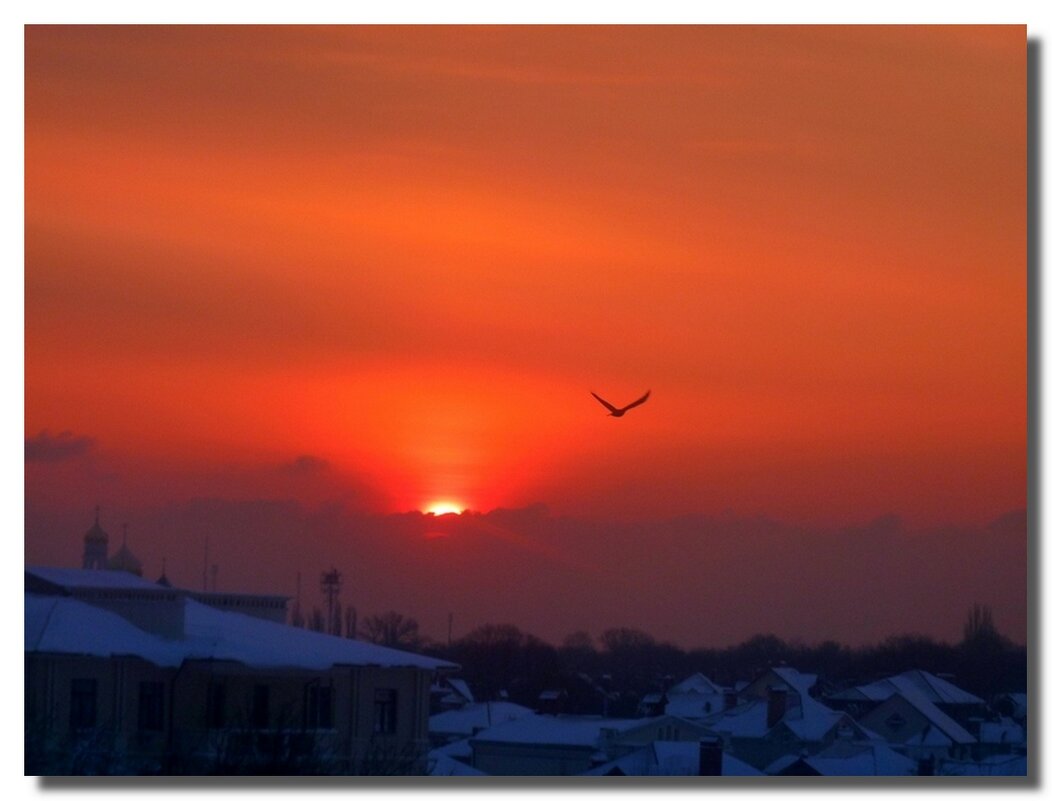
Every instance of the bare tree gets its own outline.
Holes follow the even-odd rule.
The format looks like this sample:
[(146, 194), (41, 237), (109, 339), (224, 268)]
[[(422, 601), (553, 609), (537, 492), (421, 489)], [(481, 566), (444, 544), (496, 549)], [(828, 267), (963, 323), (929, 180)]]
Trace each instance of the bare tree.
[(370, 616), (362, 620), (362, 629), (363, 639), (377, 644), (386, 646), (412, 649), (418, 647), (422, 641), (419, 631), (419, 625), (416, 620), (393, 611)]

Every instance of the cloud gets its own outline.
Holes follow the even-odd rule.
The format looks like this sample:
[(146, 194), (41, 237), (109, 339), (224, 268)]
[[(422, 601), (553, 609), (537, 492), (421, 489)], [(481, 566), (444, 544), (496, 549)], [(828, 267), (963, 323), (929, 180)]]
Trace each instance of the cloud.
[(30, 462), (59, 462), (77, 458), (86, 455), (94, 448), (96, 442), (93, 438), (81, 435), (76, 435), (69, 431), (64, 431), (53, 437), (48, 430), (43, 430), (35, 436), (25, 440), (25, 461)]
[(298, 457), (290, 462), (280, 465), (279, 471), (287, 475), (306, 478), (316, 476), (328, 470), (329, 464), (326, 460), (312, 455), (305, 454)]

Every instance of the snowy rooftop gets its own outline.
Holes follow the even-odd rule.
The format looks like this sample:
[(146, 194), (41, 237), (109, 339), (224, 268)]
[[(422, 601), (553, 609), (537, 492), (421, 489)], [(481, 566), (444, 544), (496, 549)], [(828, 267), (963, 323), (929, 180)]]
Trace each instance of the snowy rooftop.
[(127, 572), (119, 570), (89, 570), (65, 568), (25, 566), (26, 576), (31, 576), (66, 590), (89, 589), (111, 589), (145, 591), (150, 591), (162, 594), (170, 594), (172, 590)]
[(702, 673), (699, 672), (692, 675), (670, 688), (667, 692), (670, 700), (675, 695), (697, 694), (706, 695), (723, 692), (724, 688), (717, 685)]
[(507, 701), (470, 703), (459, 709), (441, 712), (430, 717), (429, 729), (433, 734), (448, 735), (461, 735), (466, 737), (495, 725), (523, 718), (535, 716), (535, 712), (529, 708)]
[(134, 655), (161, 666), (177, 666), (185, 660), (208, 659), (236, 661), (255, 668), (282, 668), (326, 670), (336, 665), (374, 665), (386, 667), (453, 668), (453, 663), (358, 641), (336, 637), (240, 614), (223, 611), (186, 599), (184, 637), (167, 639), (144, 631), (117, 614), (69, 597), (25, 594), (25, 648), (27, 652), (69, 653), (106, 657), (117, 655)]
[(842, 697), (847, 699), (860, 697), (875, 701), (882, 701), (894, 694), (907, 682), (915, 687), (917, 691), (929, 700), (937, 704), (982, 704), (981, 699), (946, 680), (922, 670), (913, 670), (860, 686), (833, 697)]
[(906, 673), (902, 675), (883, 680), (894, 688), (894, 693), (902, 697), (929, 720), (932, 724), (953, 741), (963, 744), (971, 744), (976, 742), (975, 738), (966, 730), (933, 703), (926, 694), (911, 681), (905, 677)]

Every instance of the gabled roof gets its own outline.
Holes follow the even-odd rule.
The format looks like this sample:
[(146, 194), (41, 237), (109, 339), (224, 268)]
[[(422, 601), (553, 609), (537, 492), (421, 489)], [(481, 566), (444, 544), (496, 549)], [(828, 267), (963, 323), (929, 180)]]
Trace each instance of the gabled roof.
[(705, 726), (734, 738), (761, 738), (774, 728), (784, 726), (802, 741), (818, 741), (843, 720), (851, 720), (849, 716), (828, 708), (805, 692), (799, 695), (799, 704), (789, 704), (783, 717), (770, 728), (767, 724), (768, 701), (763, 699), (741, 702), (737, 705), (699, 721)]
[[(74, 598), (25, 593), (26, 652), (77, 654), (104, 657), (123, 655), (137, 656), (160, 666), (176, 666), (187, 660), (213, 659), (239, 662), (251, 667), (326, 670), (338, 665), (375, 665), (384, 667), (453, 668), (453, 663), (407, 652), (319, 633), (245, 615), (223, 611), (186, 599), (176, 601), (184, 604), (184, 637), (168, 639), (144, 631), (117, 614)], [(148, 588), (164, 590), (140, 579)]]
[(496, 725), (537, 715), (533, 710), (511, 702), (503, 701), (469, 703), (461, 708), (441, 712), (431, 716), (429, 720), (429, 730), (433, 733), (443, 735), (461, 735), (466, 737)]
[(983, 704), (981, 699), (944, 679), (922, 670), (911, 670), (839, 693), (830, 697), (840, 700), (858, 700), (883, 701), (907, 684), (913, 686), (916, 691), (932, 702), (938, 704)]
[[(939, 708), (919, 689), (909, 680), (898, 677), (893, 677), (884, 681), (890, 682), (895, 689), (894, 694), (902, 698), (924, 716), (935, 727), (951, 741), (961, 744), (971, 744), (976, 742), (975, 738), (960, 725)], [(877, 707), (869, 715), (876, 715), (881, 707)], [(935, 740), (925, 739), (924, 744), (933, 744)], [(927, 737), (936, 736), (934, 732), (928, 732)], [(863, 719), (869, 718), (868, 714)]]
[(716, 684), (703, 674), (698, 671), (667, 690), (670, 701), (674, 695), (699, 694), (705, 695), (712, 694), (722, 694), (724, 688)]

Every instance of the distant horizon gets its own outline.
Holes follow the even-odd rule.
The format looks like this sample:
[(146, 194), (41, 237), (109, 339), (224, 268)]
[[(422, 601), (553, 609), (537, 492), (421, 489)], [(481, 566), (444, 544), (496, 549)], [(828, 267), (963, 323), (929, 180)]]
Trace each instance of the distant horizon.
[[(127, 510), (126, 521), (102, 507), (100, 523), (109, 536), (111, 554), (122, 544), (121, 525), (130, 521), (128, 547), (143, 563), (143, 577), (155, 581), (163, 572), (173, 584), (187, 590), (202, 589), (203, 552), (194, 571), (194, 556), (166, 555), (151, 548), (151, 543), (163, 535), (165, 509), (211, 510), (203, 519), (220, 518), (233, 527), (239, 507), (255, 518), (261, 509), (281, 510), (282, 517), (292, 509), (305, 517), (332, 515), (332, 531), (359, 521), (376, 521), (376, 531), (393, 531), (424, 548), (436, 544), (431, 541), (479, 535), (461, 530), (475, 519), (491, 518), (533, 522), (528, 536), (507, 528), (502, 537), (509, 555), (524, 552), (549, 565), (573, 566), (572, 557), (549, 540), (535, 539), (537, 525), (550, 521), (589, 528), (617, 523), (640, 528), (667, 528), (677, 523), (693, 526), (729, 524), (745, 536), (761, 538), (797, 536), (803, 529), (816, 538), (839, 538), (842, 546), (852, 545), (844, 537), (897, 533), (906, 546), (930, 544), (936, 537), (944, 541), (934, 550), (948, 559), (959, 554), (960, 538), (969, 538), (974, 547), (977, 529), (954, 524), (916, 526), (891, 513), (844, 525), (793, 524), (760, 514), (744, 516), (731, 512), (682, 514), (667, 518), (614, 521), (554, 513), (542, 502), (518, 508), (499, 507), (488, 511), (472, 510), (437, 515), (419, 510), (381, 512), (343, 508), (336, 499), (307, 505), (292, 498), (245, 499), (237, 500), (203, 496), (168, 502), (152, 509)], [(473, 625), (510, 624), (557, 647), (567, 635), (585, 629), (595, 638), (606, 628), (634, 627), (683, 649), (730, 647), (758, 635), (772, 634), (786, 642), (816, 645), (828, 639), (854, 648), (877, 645), (892, 636), (919, 635), (944, 643), (957, 643), (967, 611), (974, 602), (991, 606), (998, 629), (1015, 644), (1026, 646), (1025, 582), (1022, 595), (996, 597), (988, 587), (958, 609), (948, 609), (944, 619), (926, 619), (914, 609), (909, 613), (917, 625), (886, 629), (882, 635), (867, 640), (815, 631), (808, 635), (757, 626), (749, 633), (744, 627), (737, 636), (706, 642), (660, 636), (638, 620), (631, 625), (610, 618), (604, 627), (575, 626), (560, 632), (510, 616), (492, 620), (469, 610), (464, 615)], [(329, 559), (310, 564), (295, 562), (299, 568), (270, 574), (279, 580), (273, 585), (261, 583), (256, 572), (245, 573), (220, 557), (230, 551), (226, 541), (240, 536), (236, 530), (223, 531), (211, 520), (207, 539), (213, 555), (209, 563), (218, 565), (219, 592), (271, 593), (289, 596), (292, 609), (297, 571), (302, 575), (304, 612), (324, 607), (316, 586), (321, 572), (334, 568), (354, 576), (355, 554), (328, 549)], [(986, 522), (979, 528), (991, 530), (996, 538), (989, 543), (1004, 547), (1008, 555), (1026, 547), (1027, 509), (1013, 509)], [(446, 639), (431, 632), (444, 631), (445, 614), (421, 614), (419, 597), (410, 605), (364, 608), (355, 602), (350, 585), (341, 600), (355, 605), (360, 617), (394, 610), (421, 622), (422, 632), (438, 643)], [(70, 545), (60, 565), (27, 556), (27, 565), (79, 568), (79, 548), (84, 531), (63, 530), (60, 536), (48, 536), (47, 554), (55, 554), (63, 541)], [(746, 528), (751, 523), (771, 527), (764, 537)], [(1012, 568), (1012, 559), (1004, 557), (992, 567), (999, 571)], [(93, 509), (79, 515), (84, 530), (90, 527)], [(393, 582), (402, 578), (395, 564), (387, 578)], [(458, 637), (469, 632), (456, 615)], [(78, 511), (70, 509), (63, 518), (78, 517)], [(904, 568), (914, 558), (907, 553), (902, 563)], [(407, 520), (424, 526), (396, 525)], [(188, 531), (179, 540), (188, 545)], [(151, 530), (145, 520), (157, 521)], [(691, 609), (681, 609), (680, 614), (687, 616)], [(1001, 539), (1005, 532), (1015, 541)], [(198, 546), (206, 539), (196, 535)], [(431, 598), (440, 607), (442, 598)]]

